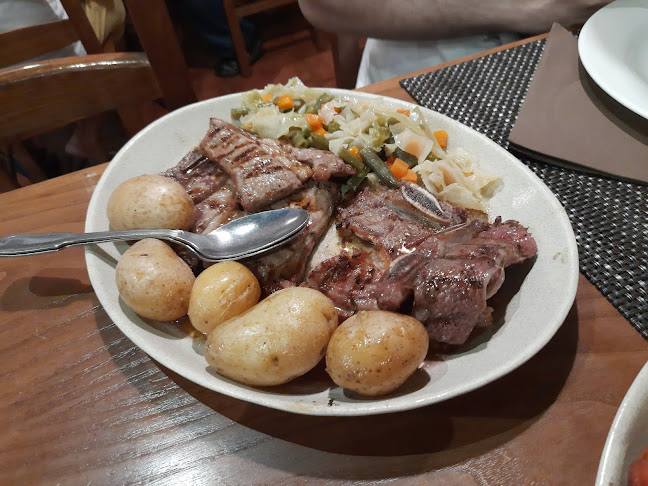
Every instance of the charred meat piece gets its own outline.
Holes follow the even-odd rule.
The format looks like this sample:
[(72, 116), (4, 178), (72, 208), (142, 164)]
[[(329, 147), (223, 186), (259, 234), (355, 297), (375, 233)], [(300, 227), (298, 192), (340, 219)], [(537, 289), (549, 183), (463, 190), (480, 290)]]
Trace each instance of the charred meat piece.
[(311, 181), (303, 191), (272, 206), (271, 210), (285, 207), (300, 208), (307, 210), (310, 215), (310, 220), (306, 228), (301, 231), (297, 237), (279, 249), (266, 255), (246, 262), (246, 266), (258, 277), (264, 296), (285, 287), (294, 286), (302, 282), (308, 261), (316, 245), (327, 230), (333, 209), (339, 200), (340, 196), (339, 188), (335, 185), (328, 183)]
[(415, 283), (413, 317), (424, 323), (432, 340), (449, 344), (463, 344), (477, 325), (486, 325), (491, 322), (480, 322), (491, 317), (486, 304), (490, 286), (498, 289), (503, 280), (503, 269), (490, 260), (484, 259), (464, 259), (438, 258), (430, 261), (422, 270)]
[(301, 190), (305, 182), (312, 177), (318, 180), (327, 180), (331, 177), (353, 175), (356, 171), (333, 154), (315, 149), (298, 149), (283, 141), (262, 139), (223, 120), (211, 118), (209, 131), (199, 145), (201, 153), (221, 167), (231, 178), (236, 186), (240, 204), (247, 211), (255, 212)]
[(389, 260), (380, 253), (371, 251), (355, 250), (351, 252), (343, 252), (322, 262), (310, 272), (305, 281), (304, 285), (319, 290), (332, 300), (338, 310), (338, 315), (340, 320), (346, 319), (359, 310), (375, 310), (380, 308), (377, 301), (378, 285), (389, 266)]
[(177, 165), (163, 172), (162, 175), (170, 178), (181, 184), (185, 189), (196, 205), (208, 197), (221, 187), (229, 180), (229, 176), (216, 164), (210, 161), (196, 148), (195, 148), (181, 159)]
[(231, 221), (239, 218), (247, 214), (245, 211), (241, 210), (238, 204), (236, 192), (233, 182), (229, 181), (223, 187), (195, 206), (195, 221), (191, 231), (199, 233), (208, 233)]
[[(366, 184), (349, 200), (337, 210), (338, 228), (341, 235), (348, 239), (354, 236), (371, 243), (378, 248), (383, 248), (394, 258), (415, 248), (444, 227), (407, 201), (400, 190), (388, 188), (379, 184)], [(467, 218), (466, 212), (457, 207), (455, 211), (448, 211), (453, 224), (464, 223)]]
[[(486, 301), (498, 291), (504, 280), (504, 268), (536, 255), (537, 251), (536, 243), (526, 228), (515, 221), (502, 222), (498, 217), (493, 224), (466, 241), (460, 242), (457, 234), (445, 241), (446, 249), (444, 257), (434, 259), (422, 267), (415, 283), (413, 316), (425, 324), (432, 340), (452, 344), (462, 344), (476, 326), (484, 326), (490, 324), (490, 311)], [(464, 231), (464, 236), (471, 232)]]

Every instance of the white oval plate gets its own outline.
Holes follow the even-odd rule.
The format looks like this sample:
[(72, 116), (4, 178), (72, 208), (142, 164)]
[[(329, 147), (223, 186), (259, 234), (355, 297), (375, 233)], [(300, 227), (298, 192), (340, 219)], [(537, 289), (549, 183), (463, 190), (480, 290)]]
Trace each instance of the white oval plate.
[[(565, 211), (550, 190), (526, 167), (510, 154), (486, 137), (443, 115), (424, 109), (425, 115), (435, 129), (446, 129), (450, 135), (450, 148), (460, 147), (478, 156), (481, 167), (501, 175), (504, 185), (491, 201), (491, 216), (501, 215), (505, 219), (515, 219), (528, 226), (538, 244), (538, 257), (519, 289), (501, 312), (501, 322), (491, 339), (471, 342), (462, 352), (441, 357), (424, 365), (415, 378), (408, 381), (410, 389), (381, 399), (356, 399), (331, 383), (320, 369), (279, 388), (262, 389), (244, 386), (213, 373), (208, 369), (199, 345), (176, 325), (146, 322), (121, 303), (115, 284), (115, 264), (126, 246), (111, 244), (86, 247), (86, 261), (91, 282), (98, 297), (108, 314), (127, 337), (159, 363), (197, 384), (229, 396), (281, 410), (311, 415), (369, 415), (411, 409), (448, 399), (480, 387), (508, 373), (528, 360), (548, 342), (563, 322), (575, 298), (578, 279), (578, 256), (574, 234)], [(229, 120), (231, 107), (241, 106), (239, 93), (192, 104), (171, 113), (149, 125), (125, 145), (110, 163), (94, 191), (87, 213), (86, 231), (100, 231), (110, 229), (106, 214), (107, 200), (116, 186), (126, 179), (145, 173), (156, 173), (175, 165), (206, 134), (210, 116)], [(336, 96), (360, 99), (382, 99), (374, 95), (343, 90), (329, 89)], [(397, 108), (414, 109), (413, 104), (392, 100)]]
[(596, 486), (626, 486), (628, 469), (631, 463), (638, 459), (642, 450), (648, 446), (648, 363), (646, 363), (635, 379), (624, 398), (617, 412), (606, 441), (599, 466), (596, 482)]
[(584, 67), (593, 80), (608, 94), (625, 107), (648, 119), (648, 0), (617, 0), (601, 9), (591, 16), (582, 28), (578, 41), (579, 56)]

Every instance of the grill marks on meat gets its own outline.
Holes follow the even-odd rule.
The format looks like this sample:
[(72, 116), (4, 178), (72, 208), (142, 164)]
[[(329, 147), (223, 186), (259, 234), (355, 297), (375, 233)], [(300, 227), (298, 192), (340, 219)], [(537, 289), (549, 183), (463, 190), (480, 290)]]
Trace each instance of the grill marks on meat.
[(229, 176), (217, 165), (208, 160), (196, 147), (190, 152), (184, 156), (176, 166), (161, 174), (172, 179), (181, 184), (185, 189), (196, 205), (212, 194), (221, 187), (229, 180)]
[(245, 210), (253, 212), (302, 190), (306, 181), (312, 177), (316, 180), (325, 181), (332, 177), (353, 175), (356, 171), (332, 153), (313, 149), (297, 149), (286, 142), (278, 140), (262, 139), (238, 127), (219, 119), (211, 118), (209, 131), (199, 145), (200, 152), (221, 167), (229, 175), (236, 186), (240, 204)]
[(306, 228), (287, 244), (275, 251), (259, 258), (246, 262), (246, 264), (259, 280), (264, 294), (266, 295), (285, 287), (294, 286), (303, 281), (308, 261), (316, 245), (327, 230), (333, 209), (339, 200), (340, 196), (339, 188), (335, 185), (330, 183), (310, 181), (303, 191), (274, 205), (270, 209), (276, 209), (288, 207), (306, 209), (310, 215), (310, 220)]
[(332, 300), (338, 310), (339, 319), (345, 319), (351, 316), (359, 310), (375, 310), (380, 308), (377, 300), (378, 286), (385, 274), (385, 270), (389, 268), (389, 261), (382, 253), (369, 251), (356, 250), (341, 253), (320, 263), (316, 269), (310, 272), (303, 285), (320, 290)]
[[(401, 191), (390, 189), (381, 185), (366, 184), (355, 195), (353, 199), (337, 210), (338, 230), (342, 236), (349, 239), (355, 236), (385, 250), (394, 258), (403, 252), (417, 247), (443, 227), (410, 204), (403, 196)], [(459, 208), (452, 212), (452, 222), (456, 224), (465, 222), (467, 218), (466, 212)]]
[[(362, 308), (355, 303), (360, 302), (372, 308), (395, 311), (408, 311), (425, 325), (432, 340), (449, 344), (463, 344), (475, 327), (490, 325), (492, 309), (487, 305), (487, 300), (495, 294), (504, 281), (504, 267), (534, 256), (537, 252), (535, 241), (525, 228), (516, 221), (503, 222), (498, 217), (492, 225), (482, 221), (466, 222), (465, 212), (452, 210), (448, 213), (459, 215), (454, 226), (442, 229), (403, 206), (399, 190), (365, 187), (352, 200), (337, 211), (339, 233), (348, 241), (356, 237), (371, 243), (374, 251), (352, 257), (343, 253), (322, 263), (309, 274), (307, 284), (322, 291), (332, 299), (338, 308), (345, 310), (344, 317)], [(372, 278), (367, 278), (367, 260), (373, 270)]]
[(199, 233), (208, 233), (231, 221), (239, 218), (247, 214), (245, 211), (241, 210), (238, 204), (237, 196), (235, 187), (232, 182), (228, 181), (223, 187), (195, 206), (195, 221), (191, 231)]

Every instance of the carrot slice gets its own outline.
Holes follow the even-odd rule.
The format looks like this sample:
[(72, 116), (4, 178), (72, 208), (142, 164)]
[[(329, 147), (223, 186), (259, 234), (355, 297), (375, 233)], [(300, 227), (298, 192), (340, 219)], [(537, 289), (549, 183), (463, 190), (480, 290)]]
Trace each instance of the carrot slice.
[(441, 148), (446, 149), (447, 147), (448, 137), (448, 133), (444, 130), (439, 130), (434, 132), (434, 135), (438, 142), (441, 147)]
[(406, 176), (409, 169), (408, 164), (399, 158), (396, 158), (393, 163), (390, 169), (392, 173), (397, 179), (401, 179)]
[(323, 127), (320, 127), (312, 132), (318, 135), (323, 136), (328, 133)]
[(262, 101), (264, 103), (270, 103), (272, 100), (272, 95), (268, 93), (263, 96)]
[(351, 152), (354, 156), (360, 160), (362, 160), (362, 159), (359, 153), (359, 148), (356, 146), (352, 146), (348, 148), (349, 152)]
[(410, 110), (404, 109), (397, 109), (396, 111), (399, 113), (403, 114), (408, 117), (410, 116)]
[(305, 115), (306, 120), (309, 125), (314, 132), (316, 130), (323, 127), (323, 121), (321, 117), (317, 114), (310, 114), (310, 113)]
[(291, 96), (289, 95), (284, 95), (279, 98), (279, 99), (277, 103), (278, 108), (282, 110), (289, 110), (293, 108), (294, 106), (294, 102)]
[(407, 181), (414, 182), (414, 183), (418, 182), (418, 176), (414, 170), (410, 169), (408, 169), (406, 175), (402, 177), (402, 181)]

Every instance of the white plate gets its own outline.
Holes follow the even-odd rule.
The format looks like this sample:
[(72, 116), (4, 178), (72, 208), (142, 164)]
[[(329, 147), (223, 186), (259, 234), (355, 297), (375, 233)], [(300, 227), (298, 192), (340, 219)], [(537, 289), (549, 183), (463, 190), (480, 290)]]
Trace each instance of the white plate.
[[(410, 391), (380, 399), (354, 399), (332, 384), (320, 370), (277, 389), (258, 389), (241, 385), (212, 373), (208, 370), (199, 345), (175, 325), (144, 322), (120, 302), (114, 279), (116, 261), (125, 249), (123, 245), (105, 244), (100, 247), (86, 247), (86, 261), (92, 285), (107, 313), (128, 338), (158, 362), (186, 378), (209, 389), (243, 400), (282, 410), (313, 415), (367, 415), (410, 409), (445, 400), (480, 387), (506, 374), (528, 360), (548, 342), (563, 322), (575, 297), (578, 278), (578, 257), (574, 235), (565, 211), (549, 189), (526, 167), (506, 151), (482, 135), (447, 117), (425, 109), (424, 113), (435, 129), (446, 129), (450, 135), (450, 147), (461, 147), (478, 156), (481, 166), (501, 175), (504, 185), (491, 201), (491, 214), (515, 219), (528, 226), (538, 244), (538, 257), (519, 289), (501, 312), (502, 322), (489, 340), (473, 340), (463, 351), (428, 363), (410, 383)], [(107, 200), (116, 186), (126, 179), (145, 173), (156, 173), (174, 165), (205, 136), (210, 116), (229, 120), (230, 108), (240, 105), (240, 94), (235, 94), (205, 101), (182, 108), (156, 121), (135, 136), (114, 158), (100, 180), (91, 199), (86, 220), (86, 231), (101, 231), (109, 228), (106, 212)], [(330, 89), (334, 95), (366, 99), (378, 98), (364, 93)], [(414, 109), (414, 105), (393, 99), (397, 108)]]
[(626, 486), (628, 469), (631, 463), (638, 459), (642, 450), (648, 446), (648, 363), (646, 363), (633, 382), (622, 402), (618, 410), (610, 430), (602, 455), (597, 476), (596, 486)]
[(578, 45), (580, 59), (587, 72), (602, 89), (623, 106), (648, 119), (648, 0), (618, 0), (601, 9), (589, 18), (583, 27), (579, 36)]

